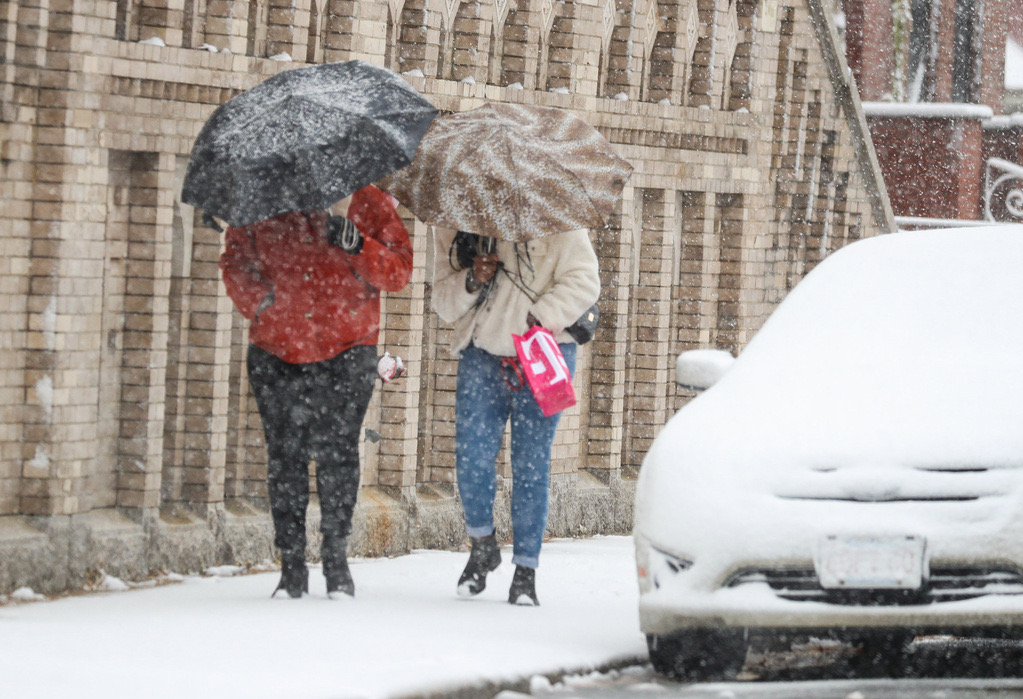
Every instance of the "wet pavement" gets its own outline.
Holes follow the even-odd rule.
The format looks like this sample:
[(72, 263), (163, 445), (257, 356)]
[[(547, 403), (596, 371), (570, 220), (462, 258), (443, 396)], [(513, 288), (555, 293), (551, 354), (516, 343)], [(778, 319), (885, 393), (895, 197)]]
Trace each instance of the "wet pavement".
[(657, 675), (649, 665), (636, 665), (606, 672), (564, 677), (553, 683), (542, 677), (534, 677), (528, 692), (507, 691), (497, 695), (501, 699), (530, 696), (605, 698), (610, 697), (631, 697), (650, 694), (692, 698), (827, 699), (930, 699), (1023, 698), (1023, 641), (922, 636), (912, 643), (901, 657), (887, 659), (883, 666), (865, 661), (858, 649), (844, 643), (806, 638), (796, 639), (789, 643), (752, 643), (742, 672), (734, 682), (679, 683)]

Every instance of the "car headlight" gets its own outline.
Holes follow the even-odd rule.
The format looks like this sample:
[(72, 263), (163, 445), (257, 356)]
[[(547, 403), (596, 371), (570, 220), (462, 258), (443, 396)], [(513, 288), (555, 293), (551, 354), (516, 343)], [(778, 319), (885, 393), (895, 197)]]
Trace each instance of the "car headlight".
[(693, 565), (692, 561), (677, 555), (669, 553), (654, 547), (644, 540), (636, 538), (636, 551), (637, 571), (640, 593), (644, 594), (658, 588), (668, 580), (688, 569)]

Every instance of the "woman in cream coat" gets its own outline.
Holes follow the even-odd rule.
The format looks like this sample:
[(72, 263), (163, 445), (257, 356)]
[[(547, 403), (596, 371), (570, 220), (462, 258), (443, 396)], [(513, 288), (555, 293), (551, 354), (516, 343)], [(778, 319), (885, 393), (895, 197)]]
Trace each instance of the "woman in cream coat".
[(554, 332), (570, 370), (574, 373), (577, 345), (566, 330), (598, 299), (600, 288), (598, 261), (585, 228), (520, 243), (514, 243), (462, 233), (438, 228), (435, 232), (436, 251), (433, 273), (432, 305), (443, 321), (454, 324), (450, 352), (459, 357), (456, 402), (456, 472), (471, 548), (470, 558), (457, 586), (460, 596), (474, 596), (484, 590), (486, 575), (501, 564), (500, 551), (495, 535), (493, 508), (496, 489), (496, 460), (507, 421), (511, 420), (513, 563), (517, 566), (509, 594), (509, 603), (536, 605), (535, 575), (548, 512), (548, 491), (551, 449), (560, 414), (544, 417), (529, 388), (517, 380), (513, 334), (522, 334), (536, 323)]

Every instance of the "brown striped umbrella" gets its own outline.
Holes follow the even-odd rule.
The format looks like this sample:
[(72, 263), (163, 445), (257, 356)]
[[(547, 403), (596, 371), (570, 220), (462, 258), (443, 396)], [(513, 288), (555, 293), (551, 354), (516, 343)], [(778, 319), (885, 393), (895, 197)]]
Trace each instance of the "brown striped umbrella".
[(383, 180), (379, 185), (408, 207), (420, 220), (432, 224), (516, 242), (579, 228), (604, 226), (634, 168), (616, 153), (610, 143), (585, 121), (563, 109), (491, 102), (479, 108), (436, 118), (420, 143), (412, 163)]

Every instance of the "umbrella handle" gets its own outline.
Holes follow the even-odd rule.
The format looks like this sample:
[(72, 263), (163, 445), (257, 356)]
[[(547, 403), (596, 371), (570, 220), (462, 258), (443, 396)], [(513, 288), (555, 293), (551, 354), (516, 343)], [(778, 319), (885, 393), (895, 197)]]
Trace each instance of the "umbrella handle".
[(477, 254), (484, 255), (492, 254), (496, 252), (496, 239), (491, 237), (481, 235), (477, 237)]
[(202, 215), (202, 223), (206, 226), (218, 232), (223, 232), (224, 229), (220, 225), (212, 215), (204, 211)]

